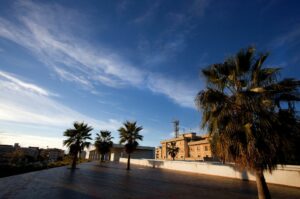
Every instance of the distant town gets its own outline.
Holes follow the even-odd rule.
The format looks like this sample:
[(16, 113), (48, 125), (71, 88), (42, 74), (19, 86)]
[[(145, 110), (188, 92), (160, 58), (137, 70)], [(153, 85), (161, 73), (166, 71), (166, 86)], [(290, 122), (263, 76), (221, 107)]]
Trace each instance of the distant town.
[[(18, 142), (13, 145), (8, 145), (0, 144), (0, 166), (1, 170), (0, 173), (0, 177), (37, 170), (54, 167), (60, 166), (64, 166), (70, 164), (70, 155), (66, 154), (64, 150), (55, 148), (41, 148), (32, 146), (26, 147), (22, 147)], [(79, 156), (80, 160), (84, 161), (86, 156), (86, 152), (82, 151)]]

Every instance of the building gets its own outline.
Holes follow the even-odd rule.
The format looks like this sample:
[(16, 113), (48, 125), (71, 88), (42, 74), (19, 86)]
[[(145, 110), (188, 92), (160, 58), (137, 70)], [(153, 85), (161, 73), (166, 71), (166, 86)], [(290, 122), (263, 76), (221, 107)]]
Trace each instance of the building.
[(155, 154), (155, 158), (158, 159), (172, 159), (172, 158), (168, 153), (167, 148), (171, 142), (176, 142), (176, 145), (179, 149), (179, 151), (175, 158), (177, 160), (207, 160), (212, 158), (212, 154), (210, 145), (209, 136), (207, 135), (199, 136), (201, 135), (196, 135), (196, 133), (190, 132), (191, 133), (186, 133), (182, 134), (177, 137), (174, 138), (161, 141), (161, 146), (157, 148), (156, 149)]
[(13, 152), (15, 149), (12, 145), (0, 145), (0, 155), (3, 155), (4, 154)]
[(55, 148), (39, 149), (39, 147), (30, 147), (32, 146), (26, 147), (22, 147), (17, 143), (15, 143), (13, 147), (13, 145), (0, 145), (0, 164), (7, 164), (14, 156), (14, 158), (18, 157), (21, 161), (30, 162), (34, 162), (44, 160), (55, 161), (62, 160), (64, 156), (64, 150), (59, 149)]
[[(117, 144), (113, 144), (113, 147), (111, 148), (109, 153), (105, 155), (104, 159), (106, 160), (115, 161), (119, 161), (120, 158), (127, 158), (127, 154), (124, 149), (124, 145)], [(154, 159), (154, 154), (155, 148), (153, 147), (142, 146), (138, 146), (136, 150), (131, 154), (131, 158), (136, 159)], [(91, 150), (89, 153), (89, 159), (92, 160), (100, 160), (101, 156), (97, 151), (98, 150)]]
[(86, 159), (86, 153), (87, 155), (86, 151), (81, 151), (80, 156), (79, 154), (80, 159)]
[(39, 148), (37, 147), (15, 147), (17, 151), (18, 150), (21, 151), (25, 156), (29, 158), (33, 161), (37, 161), (39, 154)]
[(16, 149), (11, 145), (0, 145), (0, 165), (4, 165), (9, 163), (10, 159), (9, 154), (10, 154)]
[(40, 152), (40, 156), (41, 156), (50, 161), (55, 161), (62, 160), (64, 156), (64, 150), (59, 149), (55, 148), (50, 148), (46, 149), (41, 149)]

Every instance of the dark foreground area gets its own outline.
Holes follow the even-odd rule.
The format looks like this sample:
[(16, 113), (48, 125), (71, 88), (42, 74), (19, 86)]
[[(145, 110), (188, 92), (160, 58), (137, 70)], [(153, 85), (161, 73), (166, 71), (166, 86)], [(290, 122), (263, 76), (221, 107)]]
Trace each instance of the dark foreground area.
[[(101, 167), (98, 162), (91, 162), (78, 165), (79, 169), (77, 169), (73, 172), (66, 167), (61, 167), (2, 178), (0, 180), (0, 198), (81, 198), (159, 198), (202, 198), (206, 199), (215, 198), (257, 198), (255, 182), (250, 182), (212, 176), (167, 170), (157, 169), (132, 165), (132, 171), (125, 171), (126, 164), (119, 163), (106, 163)], [(275, 185), (269, 185), (270, 190), (273, 198), (300, 198), (300, 189)]]

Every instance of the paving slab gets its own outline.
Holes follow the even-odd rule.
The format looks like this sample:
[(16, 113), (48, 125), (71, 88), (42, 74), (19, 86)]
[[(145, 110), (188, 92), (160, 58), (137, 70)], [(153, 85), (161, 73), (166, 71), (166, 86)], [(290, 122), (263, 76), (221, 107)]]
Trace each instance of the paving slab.
[[(239, 180), (200, 174), (145, 167), (136, 165), (132, 165), (132, 170), (126, 171), (126, 165), (122, 163), (105, 163), (100, 166), (98, 162), (91, 162), (78, 165), (78, 168), (74, 172), (66, 167), (62, 167), (39, 171), (8, 177), (0, 178), (0, 198), (19, 198), (25, 199), (40, 198), (45, 199), (56, 198), (70, 198), (74, 199), (93, 198), (133, 198), (144, 199), (142, 198), (160, 199), (171, 198), (169, 199), (196, 198), (202, 198), (206, 199), (217, 198), (257, 198), (256, 186), (255, 182), (243, 181)], [(270, 191), (273, 199), (285, 199), (300, 199), (300, 189), (296, 188), (269, 184)]]

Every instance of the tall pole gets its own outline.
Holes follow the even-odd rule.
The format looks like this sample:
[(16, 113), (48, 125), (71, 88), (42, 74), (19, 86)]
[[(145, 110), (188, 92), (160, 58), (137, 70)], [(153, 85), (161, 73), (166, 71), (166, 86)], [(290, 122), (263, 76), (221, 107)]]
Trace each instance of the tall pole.
[(174, 125), (174, 131), (175, 137), (176, 139), (179, 135), (179, 120), (175, 120), (173, 121)]

